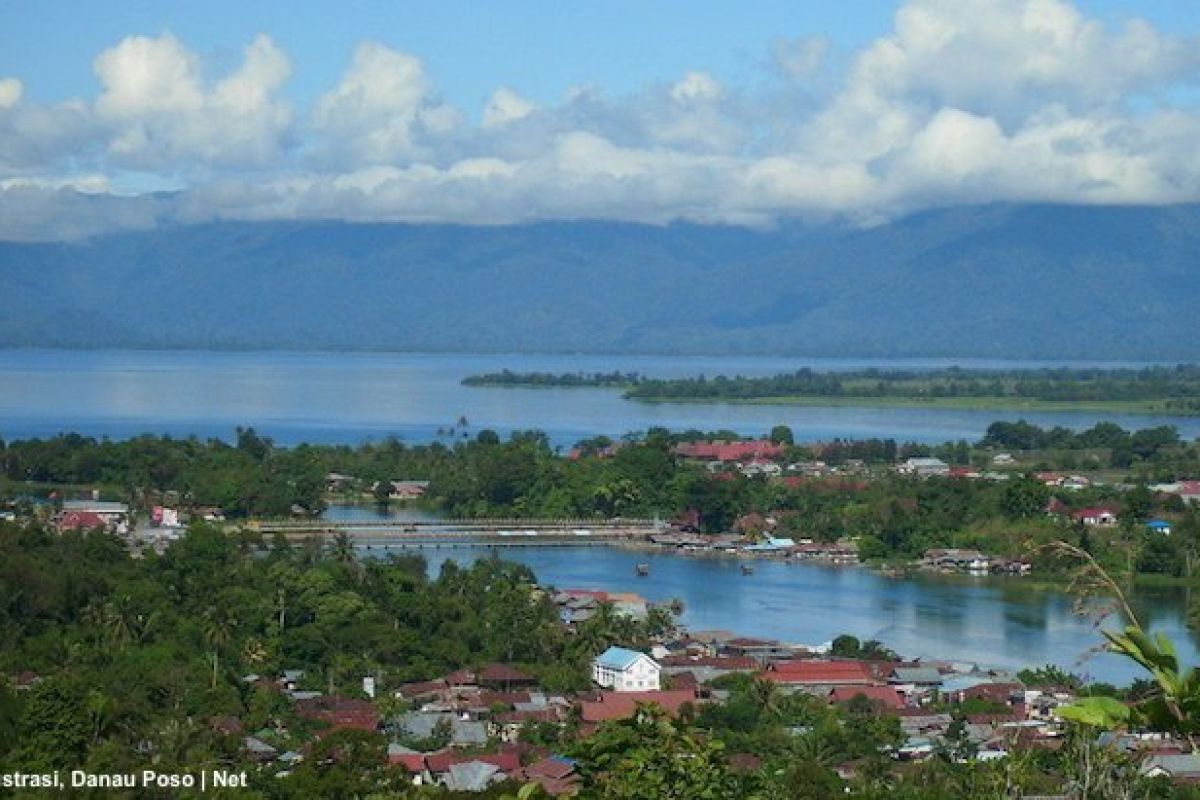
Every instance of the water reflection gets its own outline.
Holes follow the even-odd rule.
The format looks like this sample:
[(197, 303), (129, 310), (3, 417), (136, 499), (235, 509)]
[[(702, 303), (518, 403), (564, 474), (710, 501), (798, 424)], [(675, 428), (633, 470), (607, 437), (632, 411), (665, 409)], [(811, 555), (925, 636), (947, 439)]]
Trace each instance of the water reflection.
[[(647, 404), (624, 401), (615, 390), (464, 388), (459, 383), (465, 375), (504, 369), (553, 372), (630, 370), (663, 377), (721, 374), (768, 375), (807, 366), (827, 370), (879, 367), (937, 367), (954, 363), (984, 367), (1043, 366), (1035, 362), (746, 358), (694, 357), (153, 352), (133, 351), (31, 351), (0, 351), (0, 434), (9, 439), (51, 435), (64, 430), (121, 438), (147, 431), (229, 437), (236, 425), (253, 425), (286, 445), (302, 441), (348, 443), (394, 435), (413, 442), (432, 441), (439, 429), (465, 414), (474, 429), (490, 427), (504, 434), (516, 429), (540, 428), (562, 447), (595, 433), (616, 436), (650, 427), (720, 429), (759, 434), (778, 422), (790, 425), (803, 440), (879, 437), (932, 442), (979, 437), (989, 423), (1008, 414), (992, 411), (838, 408), (704, 404)], [(1104, 414), (1128, 428), (1175, 423), (1187, 437), (1200, 435), (1200, 419)], [(1044, 412), (1019, 414), (1037, 424), (1085, 428), (1103, 417), (1092, 413)]]
[[(1023, 590), (1018, 579), (976, 580), (922, 576), (911, 578), (885, 577), (864, 569), (759, 561), (752, 576), (741, 575), (737, 560), (680, 556), (605, 548), (453, 548), (423, 550), (434, 574), (445, 559), (464, 561), (495, 555), (529, 565), (543, 582), (562, 587), (580, 587), (639, 592), (653, 601), (684, 600), (684, 622), (695, 628), (719, 628), (806, 644), (822, 643), (844, 633), (878, 639), (906, 656), (959, 660), (1015, 669), (1052, 663), (1106, 682), (1126, 683), (1140, 674), (1124, 660), (1109, 654), (1094, 655), (1091, 651), (1102, 639), (1092, 621), (1075, 615), (1071, 599), (1057, 592)], [(1175, 638), (1185, 663), (1197, 663), (1196, 641), (1184, 626), (1179, 592), (1138, 596), (1139, 606), (1153, 607), (1153, 626)], [(646, 578), (634, 577), (634, 564), (648, 562), (652, 573)]]

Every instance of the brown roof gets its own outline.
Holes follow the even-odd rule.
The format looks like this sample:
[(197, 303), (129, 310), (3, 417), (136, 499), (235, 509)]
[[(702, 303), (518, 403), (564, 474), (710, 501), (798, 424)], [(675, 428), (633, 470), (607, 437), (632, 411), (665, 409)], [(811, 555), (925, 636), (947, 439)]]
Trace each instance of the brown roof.
[(748, 657), (731, 657), (709, 656), (693, 657), (682, 655), (671, 655), (659, 660), (660, 667), (680, 667), (697, 668), (702, 667), (735, 671), (753, 671), (759, 669), (759, 664), (755, 659)]
[(695, 692), (690, 690), (668, 690), (664, 691), (629, 692), (604, 692), (599, 701), (593, 702), (585, 701), (581, 703), (582, 718), (586, 723), (629, 718), (633, 716), (639, 703), (652, 703), (659, 706), (670, 715), (675, 715), (684, 703), (695, 702), (696, 698)]
[(830, 703), (842, 703), (851, 701), (856, 697), (863, 696), (869, 700), (883, 704), (886, 708), (896, 710), (903, 709), (906, 705), (903, 696), (892, 686), (838, 686), (831, 691), (828, 697)]
[(372, 704), (363, 700), (333, 696), (296, 701), (296, 710), (301, 716), (327, 721), (333, 729), (358, 729), (372, 732), (377, 730), (380, 716)]
[(443, 750), (425, 755), (425, 763), (430, 771), (434, 773), (443, 773), (448, 772), (451, 766), (455, 764), (477, 761), (494, 765), (507, 774), (520, 768), (520, 759), (516, 753), (506, 752), (478, 755), (469, 755), (447, 750)]
[(776, 682), (795, 684), (870, 684), (873, 680), (867, 665), (860, 661), (850, 660), (790, 660), (773, 662), (763, 676)]
[(485, 666), (477, 673), (477, 680), (482, 683), (532, 683), (537, 682), (534, 678), (510, 665), (494, 663)]

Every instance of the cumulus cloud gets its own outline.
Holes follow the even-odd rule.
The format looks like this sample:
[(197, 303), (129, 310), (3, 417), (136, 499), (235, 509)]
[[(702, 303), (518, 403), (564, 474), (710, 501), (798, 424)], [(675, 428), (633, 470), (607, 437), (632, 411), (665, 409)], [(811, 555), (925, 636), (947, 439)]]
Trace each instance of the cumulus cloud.
[(537, 105), (524, 98), (508, 87), (499, 87), (491, 96), (484, 111), (482, 120), (484, 127), (493, 127), (503, 125), (526, 117), (537, 110)]
[(337, 86), (318, 100), (313, 117), (314, 129), (327, 153), (341, 163), (354, 162), (376, 164), (389, 164), (408, 160), (426, 153), (424, 139), (450, 133), (460, 122), (460, 113), (438, 100), (419, 58), (369, 41), (356, 49), (350, 66)]
[(261, 35), (245, 48), (242, 66), (210, 87), (204, 83), (198, 58), (172, 35), (165, 34), (159, 37), (131, 36), (100, 54), (92, 65), (103, 89), (94, 106), (95, 119), (106, 129), (108, 149), (116, 164), (145, 168), (192, 168), (196, 166), (264, 164), (279, 156), (292, 116), (286, 104), (274, 97), (291, 72), (290, 61), (268, 36)]
[[(909, 0), (897, 11), (891, 31), (831, 67), (824, 38), (803, 35), (766, 43), (767, 66), (758, 82), (722, 83), (701, 64), (674, 79), (617, 98), (592, 85), (574, 89), (557, 103), (534, 103), (516, 87), (500, 86), (488, 97), (479, 124), (444, 101), (419, 56), (370, 41), (357, 46), (346, 69), (310, 107), (295, 114), (279, 96), (292, 70), (287, 56), (265, 34), (250, 42), (237, 69), (210, 82), (201, 59), (171, 35), (128, 37), (97, 56), (94, 66), (100, 89), (97, 98), (43, 106), (26, 100), (15, 77), (0, 81), (0, 209), (19, 214), (0, 234), (81, 235), (108, 228), (219, 218), (317, 218), (504, 223), (536, 219), (601, 217), (659, 223), (678, 219), (763, 225), (781, 216), (807, 214), (874, 220), (928, 206), (999, 201), (1054, 201), (1084, 203), (1165, 203), (1200, 200), (1200, 114), (1171, 100), (1200, 81), (1200, 46), (1136, 20), (1114, 27), (1088, 17), (1068, 0)], [(184, 178), (182, 191), (142, 202), (116, 197), (105, 211), (112, 175), (124, 169)], [(59, 225), (65, 215), (83, 213), (95, 222)]]

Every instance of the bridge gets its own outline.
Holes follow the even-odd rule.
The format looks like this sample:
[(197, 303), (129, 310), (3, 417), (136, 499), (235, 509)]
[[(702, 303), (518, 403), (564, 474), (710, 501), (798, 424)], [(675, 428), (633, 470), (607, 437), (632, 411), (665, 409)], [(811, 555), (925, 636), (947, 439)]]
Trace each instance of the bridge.
[(625, 541), (637, 541), (663, 528), (661, 521), (644, 519), (481, 519), (473, 518), (421, 521), (399, 520), (266, 520), (250, 522), (249, 527), (264, 534), (281, 534), (290, 539), (329, 536), (345, 534), (357, 543), (372, 547), (377, 543), (383, 547), (472, 546), (485, 545), (491, 547), (570, 547), (604, 545)]

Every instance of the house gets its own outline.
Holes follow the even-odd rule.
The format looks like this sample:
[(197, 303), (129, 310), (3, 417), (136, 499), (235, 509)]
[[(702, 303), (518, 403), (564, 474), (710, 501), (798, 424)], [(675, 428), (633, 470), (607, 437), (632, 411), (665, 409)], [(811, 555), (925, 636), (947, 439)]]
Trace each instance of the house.
[(1109, 506), (1100, 506), (1081, 509), (1070, 514), (1073, 520), (1087, 526), (1110, 527), (1117, 525), (1119, 521), (1118, 515), (1115, 509)]
[(931, 667), (897, 667), (892, 672), (888, 682), (894, 685), (905, 685), (914, 687), (927, 688), (940, 687), (943, 682), (943, 678), (939, 671)]
[(829, 703), (834, 704), (846, 703), (858, 697), (862, 697), (889, 710), (897, 710), (905, 708), (907, 704), (902, 694), (894, 686), (835, 686), (830, 692), (827, 698)]
[(797, 648), (774, 640), (757, 639), (746, 637), (739, 637), (728, 641), (721, 647), (721, 654), (730, 656), (750, 658), (762, 664), (772, 660), (792, 658), (796, 653)]
[(432, 738), (441, 730), (446, 730), (449, 734), (449, 744), (455, 748), (481, 747), (487, 744), (488, 738), (487, 726), (481, 722), (462, 719), (457, 715), (446, 712), (409, 712), (391, 721), (389, 727), (397, 733), (407, 736), (415, 740), (426, 740)]
[(846, 660), (794, 660), (773, 662), (763, 674), (764, 678), (779, 683), (802, 686), (865, 686), (876, 683), (867, 665), (861, 661), (845, 659)]
[(754, 477), (758, 476), (773, 477), (777, 477), (782, 474), (782, 468), (779, 464), (764, 458), (753, 458), (742, 466), (739, 471), (746, 477)]
[(684, 673), (690, 673), (700, 682), (708, 682), (714, 679), (728, 674), (757, 672), (762, 667), (756, 659), (744, 657), (699, 656), (676, 655), (664, 658), (661, 664), (664, 673), (671, 677)]
[[(429, 481), (407, 480), (397, 480), (389, 482), (390, 486), (389, 498), (397, 500), (412, 500), (417, 499), (423, 496), (429, 485)], [(376, 490), (378, 483), (372, 486), (372, 491)]]
[(1150, 532), (1162, 535), (1170, 535), (1172, 528), (1170, 522), (1160, 519), (1153, 519), (1146, 522), (1146, 527)]
[(640, 704), (650, 703), (658, 706), (671, 716), (677, 715), (684, 704), (697, 702), (695, 692), (688, 690), (677, 690), (661, 691), (625, 692), (603, 692), (597, 701), (582, 701), (580, 705), (581, 719), (588, 723), (596, 723), (605, 721), (632, 718)]
[(1152, 754), (1142, 762), (1140, 769), (1142, 775), (1152, 778), (1164, 776), (1177, 783), (1200, 783), (1200, 753), (1191, 753), (1167, 754)]
[(524, 767), (512, 775), (513, 779), (521, 783), (538, 783), (547, 794), (554, 796), (572, 794), (576, 791), (579, 778), (575, 770), (576, 762), (572, 759), (561, 756), (552, 755)]
[(911, 457), (897, 467), (898, 473), (920, 477), (948, 476), (950, 468), (948, 464), (940, 459), (931, 457)]
[(129, 531), (129, 508), (125, 503), (90, 500), (81, 501), (65, 501), (60, 512), (55, 516), (54, 523), (58, 531), (102, 529), (123, 535)]
[(858, 542), (850, 540), (841, 540), (834, 543), (803, 543), (791, 549), (792, 556), (796, 558), (829, 561), (835, 563), (859, 563)]
[(596, 658), (593, 664), (593, 679), (599, 686), (621, 692), (659, 691), (661, 667), (649, 656), (640, 652), (613, 646)]
[(358, 479), (356, 477), (335, 472), (330, 472), (325, 477), (325, 487), (327, 492), (334, 493), (340, 493), (345, 492), (353, 488)]
[(334, 730), (345, 730), (350, 729), (375, 732), (379, 725), (379, 714), (370, 702), (353, 698), (331, 696), (319, 697), (296, 701), (296, 711), (302, 716), (327, 723)]
[(992, 565), (992, 559), (987, 555), (975, 550), (948, 548), (937, 548), (927, 550), (920, 564), (925, 567), (941, 570), (957, 570), (977, 573), (989, 571)]
[(492, 663), (484, 666), (477, 672), (476, 681), (481, 686), (504, 691), (510, 691), (515, 687), (535, 686), (538, 680), (507, 664)]
[(947, 477), (959, 479), (972, 480), (980, 479), (982, 475), (981, 471), (972, 467), (964, 466), (955, 466), (948, 468)]
[(773, 553), (784, 552), (796, 546), (794, 539), (783, 537), (766, 536), (763, 540), (746, 546), (742, 549), (748, 552), (765, 553)]
[(999, 453), (996, 453), (992, 458), (992, 464), (995, 466), (1011, 466), (1016, 464), (1017, 460), (1010, 454), (1006, 452)]
[(742, 461), (775, 459), (782, 455), (784, 447), (768, 440), (730, 441), (704, 441), (681, 443), (675, 446), (674, 453), (679, 458), (692, 461), (713, 462), (723, 464)]

